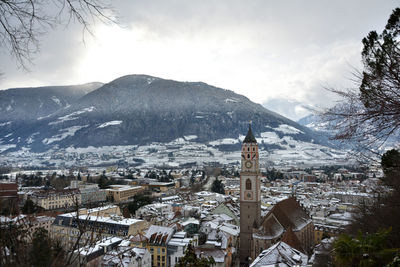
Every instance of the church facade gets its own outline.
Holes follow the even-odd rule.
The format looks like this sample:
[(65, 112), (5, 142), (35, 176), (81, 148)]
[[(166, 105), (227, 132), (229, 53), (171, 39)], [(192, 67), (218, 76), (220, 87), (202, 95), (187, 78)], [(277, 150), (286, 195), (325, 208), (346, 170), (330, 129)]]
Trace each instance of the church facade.
[(249, 125), (249, 130), (243, 142), (241, 154), (240, 193), (240, 231), (239, 258), (241, 265), (247, 265), (259, 255), (259, 253), (276, 243), (282, 241), (301, 252), (308, 253), (311, 249), (313, 245), (314, 235), (314, 227), (311, 219), (305, 209), (304, 210), (293, 196), (278, 203), (262, 218), (261, 215), (261, 188), (258, 144), (252, 132), (251, 125)]

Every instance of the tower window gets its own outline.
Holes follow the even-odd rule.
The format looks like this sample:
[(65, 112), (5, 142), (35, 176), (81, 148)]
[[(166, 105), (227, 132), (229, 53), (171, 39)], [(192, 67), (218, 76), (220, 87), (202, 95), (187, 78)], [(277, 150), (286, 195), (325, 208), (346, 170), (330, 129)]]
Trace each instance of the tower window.
[(251, 190), (252, 186), (251, 181), (252, 180), (248, 179), (246, 181), (246, 190)]
[(248, 147), (248, 151), (250, 151), (250, 147)]
[(250, 159), (250, 154), (247, 154), (247, 158)]
[(253, 151), (255, 151), (255, 148), (253, 146)]

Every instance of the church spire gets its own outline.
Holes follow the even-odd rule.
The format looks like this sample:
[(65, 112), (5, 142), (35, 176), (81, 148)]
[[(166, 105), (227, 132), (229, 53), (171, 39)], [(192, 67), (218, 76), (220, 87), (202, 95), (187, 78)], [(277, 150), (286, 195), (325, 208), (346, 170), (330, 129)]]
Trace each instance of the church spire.
[(243, 142), (246, 143), (257, 143), (257, 142), (252, 132), (251, 127), (251, 120), (249, 123), (249, 129), (247, 134)]

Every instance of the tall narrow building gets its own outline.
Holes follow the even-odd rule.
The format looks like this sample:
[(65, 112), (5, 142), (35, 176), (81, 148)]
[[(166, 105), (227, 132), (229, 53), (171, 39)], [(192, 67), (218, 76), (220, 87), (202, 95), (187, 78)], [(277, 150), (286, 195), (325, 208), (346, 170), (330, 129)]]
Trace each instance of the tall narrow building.
[(243, 142), (241, 156), (240, 190), (240, 241), (239, 254), (240, 262), (243, 264), (249, 263), (249, 257), (251, 257), (252, 237), (253, 228), (257, 228), (260, 224), (261, 218), (261, 201), (259, 161), (259, 155), (257, 142), (251, 130), (251, 125), (249, 125), (249, 130)]

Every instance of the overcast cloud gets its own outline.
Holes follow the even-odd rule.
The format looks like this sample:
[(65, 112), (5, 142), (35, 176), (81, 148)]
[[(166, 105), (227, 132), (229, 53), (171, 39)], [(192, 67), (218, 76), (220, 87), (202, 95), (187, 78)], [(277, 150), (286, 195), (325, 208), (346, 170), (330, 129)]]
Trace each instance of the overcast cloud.
[(344, 87), (353, 86), (350, 82), (352, 67), (360, 68), (361, 40), (372, 30), (381, 31), (397, 1), (325, 1), (321, 0), (309, 1), (217, 1), (213, 0), (193, 1), (184, 0), (136, 1), (111, 1), (120, 18), (121, 26), (94, 25), (95, 38), (85, 35), (86, 43), (82, 42), (82, 29), (77, 25), (70, 25), (68, 29), (60, 28), (42, 38), (41, 53), (37, 55), (29, 73), (17, 69), (14, 62), (4, 50), (0, 50), (0, 69), (4, 74), (0, 81), (1, 90), (12, 87), (75, 84), (97, 81), (108, 82), (125, 74), (145, 74), (182, 81), (201, 81), (240, 93), (258, 103), (264, 103), (270, 108), (295, 120), (308, 113), (300, 106), (329, 106), (336, 100), (324, 90), (324, 86)]

